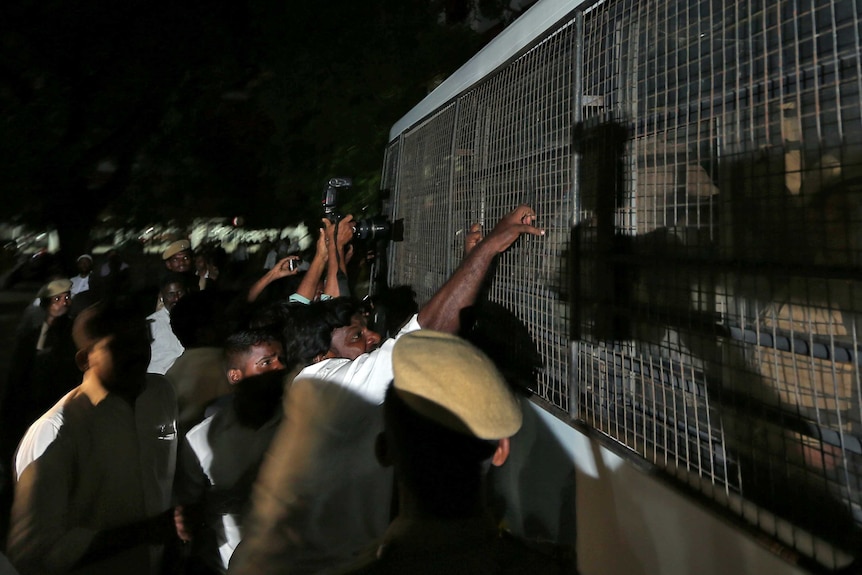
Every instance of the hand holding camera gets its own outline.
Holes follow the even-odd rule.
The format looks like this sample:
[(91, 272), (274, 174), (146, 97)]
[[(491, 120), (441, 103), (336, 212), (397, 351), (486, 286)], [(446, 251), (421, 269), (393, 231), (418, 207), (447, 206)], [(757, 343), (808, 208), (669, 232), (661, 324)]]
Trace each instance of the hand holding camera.
[[(403, 237), (403, 223), (400, 219), (393, 223), (385, 216), (377, 216), (351, 222), (351, 235), (360, 241), (381, 239), (384, 240), (401, 241)], [(352, 186), (352, 180), (348, 178), (330, 178), (325, 186), (322, 199), (323, 217), (339, 226), (339, 236), (341, 232), (341, 222), (348, 217), (339, 212), (339, 194), (350, 190)]]
[(290, 255), (280, 260), (272, 270), (278, 278), (286, 277), (295, 275), (299, 272), (300, 258), (295, 255)]

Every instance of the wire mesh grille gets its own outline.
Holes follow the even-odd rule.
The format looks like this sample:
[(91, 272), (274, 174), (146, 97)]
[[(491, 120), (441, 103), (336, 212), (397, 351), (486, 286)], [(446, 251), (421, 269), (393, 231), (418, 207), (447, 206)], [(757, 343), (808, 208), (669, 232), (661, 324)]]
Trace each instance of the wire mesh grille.
[(862, 419), (859, 330), (862, 305), (862, 85), (860, 0), (607, 0), (578, 11), (545, 35), (545, 39), (392, 143), (385, 168), (396, 174), (395, 210), (412, 233), (394, 249), (391, 283), (412, 284), (424, 302), (457, 265), (465, 231), (474, 220), (490, 226), (521, 201), (535, 206), (547, 238), (525, 238), (500, 258), (488, 299), (517, 320), (505, 328), (526, 330), (516, 350), (541, 364), (529, 385), (539, 397), (608, 437), (828, 569), (844, 564), (862, 548)]
[(547, 240), (523, 239), (499, 259), (493, 283), (488, 287), (488, 304), (477, 322), (485, 337), (506, 348), (504, 356), (528, 358), (538, 374), (527, 383), (539, 396), (568, 411), (570, 351), (568, 345), (568, 307), (560, 294), (567, 282), (563, 265), (573, 213), (573, 194), (571, 172), (572, 31), (566, 28), (548, 39), (541, 49), (525, 55), (511, 66), (403, 136), (400, 157), (388, 160), (400, 163), (394, 217), (405, 219), (405, 242), (393, 244), (390, 284), (411, 284), (422, 302), (427, 300), (457, 266), (464, 250), (464, 236), (474, 222), (489, 227), (520, 203), (531, 203), (544, 218), (540, 223), (547, 230)]

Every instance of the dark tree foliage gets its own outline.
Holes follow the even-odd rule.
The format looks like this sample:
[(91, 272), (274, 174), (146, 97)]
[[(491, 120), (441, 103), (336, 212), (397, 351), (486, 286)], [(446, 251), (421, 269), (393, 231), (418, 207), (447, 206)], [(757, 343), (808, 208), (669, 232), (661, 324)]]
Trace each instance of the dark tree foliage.
[(379, 0), (367, 3), (344, 0), (304, 3), (264, 0), (128, 0), (120, 3), (97, 0), (11, 0), (0, 5), (0, 106), (3, 112), (0, 139), (0, 191), (4, 200), (4, 219), (16, 214), (28, 222), (56, 226), (67, 258), (85, 250), (89, 230), (100, 218), (142, 224), (172, 220), (182, 225), (194, 217), (243, 215), (249, 225), (288, 225), (315, 216), (324, 180), (331, 175), (353, 176), (357, 188), (350, 209), (374, 202), (388, 127), (426, 94), (429, 82), (453, 71), (485, 41), (463, 24), (440, 24), (443, 2), (424, 0)]

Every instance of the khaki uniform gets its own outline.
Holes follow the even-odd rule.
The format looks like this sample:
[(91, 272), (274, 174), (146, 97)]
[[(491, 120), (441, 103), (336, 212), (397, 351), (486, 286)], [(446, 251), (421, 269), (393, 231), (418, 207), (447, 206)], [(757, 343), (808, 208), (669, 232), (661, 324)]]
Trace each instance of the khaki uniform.
[(576, 573), (574, 555), (561, 552), (555, 556), (533, 548), (526, 543), (498, 531), (491, 520), (486, 518), (438, 521), (433, 519), (423, 520), (397, 518), (389, 527), (380, 546), (371, 550), (359, 561), (337, 573), (344, 575), (408, 574), (415, 575), (516, 575), (546, 575)]

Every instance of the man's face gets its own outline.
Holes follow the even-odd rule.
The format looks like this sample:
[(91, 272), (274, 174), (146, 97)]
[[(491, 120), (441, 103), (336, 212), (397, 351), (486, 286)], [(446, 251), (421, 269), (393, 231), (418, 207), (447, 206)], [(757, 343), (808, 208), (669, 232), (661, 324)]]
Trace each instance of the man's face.
[(47, 310), (47, 314), (49, 318), (53, 319), (67, 314), (71, 303), (71, 296), (70, 292), (64, 292), (64, 293), (51, 297), (49, 303)]
[(186, 295), (186, 291), (182, 284), (176, 282), (172, 282), (164, 286), (161, 291), (162, 300), (165, 308), (170, 312), (179, 300)]
[(203, 254), (199, 254), (195, 256), (195, 268), (199, 275), (204, 275), (207, 270), (207, 263), (206, 258)]
[(362, 314), (358, 314), (353, 317), (350, 325), (333, 330), (330, 348), (335, 353), (335, 357), (351, 359), (355, 359), (361, 355), (372, 351), (378, 347), (381, 339), (379, 335), (368, 328), (366, 319)]
[(252, 346), (242, 358), (242, 365), (237, 368), (240, 373), (240, 378), (232, 381), (235, 382), (245, 378), (271, 371), (282, 370), (286, 368), (282, 360), (283, 354), (282, 345), (278, 342), (262, 342), (262, 343)]
[(88, 258), (82, 258), (77, 261), (77, 268), (81, 276), (85, 276), (91, 272), (93, 266), (92, 261)]
[(165, 261), (166, 267), (171, 271), (181, 273), (188, 272), (191, 266), (191, 255), (189, 250), (184, 250), (172, 256)]

